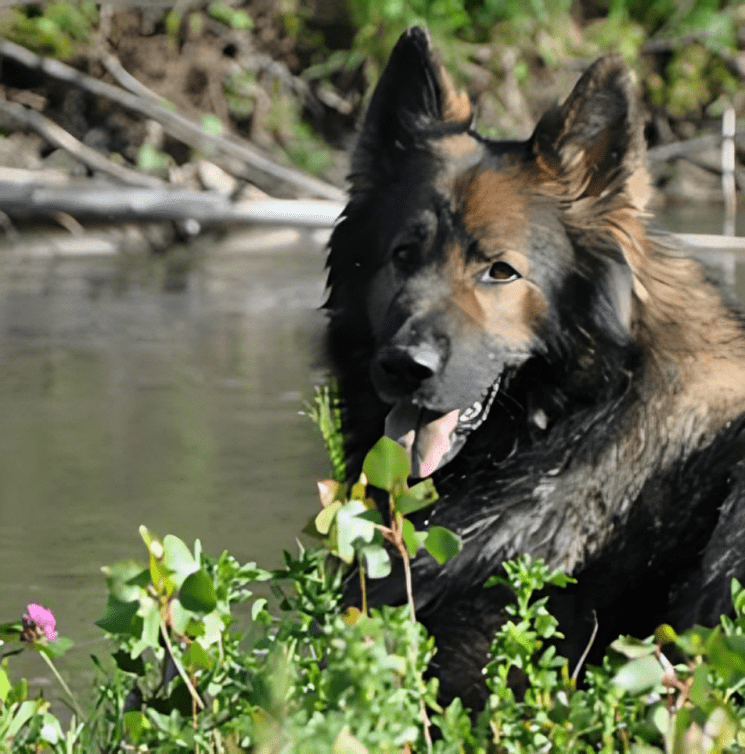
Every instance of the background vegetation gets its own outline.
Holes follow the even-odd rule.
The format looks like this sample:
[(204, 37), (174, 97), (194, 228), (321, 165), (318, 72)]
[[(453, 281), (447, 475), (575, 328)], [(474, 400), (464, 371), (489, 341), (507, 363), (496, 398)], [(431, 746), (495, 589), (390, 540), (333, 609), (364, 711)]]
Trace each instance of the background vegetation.
[[(567, 93), (578, 73), (596, 56), (612, 49), (621, 52), (638, 74), (648, 111), (648, 134), (651, 146), (687, 138), (710, 127), (728, 105), (742, 115), (745, 109), (745, 5), (735, 0), (650, 0), (269, 0), (225, 0), (177, 2), (172, 7), (100, 6), (87, 1), (52, 0), (0, 9), (0, 34), (40, 54), (59, 57), (94, 75), (110, 79), (104, 56), (117, 55), (127, 71), (180, 111), (207, 121), (210, 129), (247, 138), (277, 157), (342, 185), (348, 151), (368, 95), (397, 36), (410, 24), (425, 23), (451, 72), (477, 103), (484, 129), (492, 135), (525, 135), (547, 104)], [(98, 142), (124, 159), (177, 182), (189, 179), (177, 170), (194, 156), (170, 139), (154, 139), (128, 115), (116, 118), (96, 100), (86, 101), (72, 119), (67, 94), (5, 65), (0, 78), (13, 99), (15, 89), (35, 91), (45, 99), (35, 105), (84, 140), (93, 128), (105, 132)], [(656, 175), (663, 185), (670, 175)]]

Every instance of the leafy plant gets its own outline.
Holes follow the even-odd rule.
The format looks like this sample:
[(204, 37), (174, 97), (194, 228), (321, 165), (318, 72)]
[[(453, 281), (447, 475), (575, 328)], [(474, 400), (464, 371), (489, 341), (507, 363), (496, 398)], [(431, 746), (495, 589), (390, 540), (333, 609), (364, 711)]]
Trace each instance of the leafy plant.
[[(410, 560), (422, 545), (440, 564), (446, 562), (460, 551), (462, 544), (458, 536), (443, 527), (433, 526), (427, 531), (417, 531), (406, 515), (432, 505), (438, 497), (431, 479), (426, 479), (411, 487), (406, 484), (411, 471), (409, 460), (403, 448), (388, 437), (382, 437), (364, 458), (362, 476), (349, 490), (343, 482), (328, 480), (318, 484), (322, 508), (315, 520), (315, 527), (325, 538), (325, 542), (330, 551), (347, 564), (358, 558), (363, 602), (362, 610), (366, 613), (365, 588), (365, 577), (384, 578), (390, 575), (392, 569), (389, 551), (385, 548), (385, 541), (391, 545), (403, 561), (406, 587), (412, 620), (416, 620), (411, 579)], [(373, 499), (367, 496), (368, 484), (388, 494), (389, 521), (385, 523)]]
[(8, 20), (4, 21), (0, 29), (3, 36), (42, 55), (49, 55), (64, 59), (88, 43), (98, 19), (97, 5), (92, 2), (69, 2), (60, 0), (40, 6), (35, 4), (23, 4), (13, 8)]

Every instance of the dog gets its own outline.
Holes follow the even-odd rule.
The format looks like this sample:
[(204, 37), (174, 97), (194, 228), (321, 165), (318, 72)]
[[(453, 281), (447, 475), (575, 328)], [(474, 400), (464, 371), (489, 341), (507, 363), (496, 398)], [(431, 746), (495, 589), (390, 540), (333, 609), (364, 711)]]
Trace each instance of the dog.
[[(437, 651), (432, 664), (445, 702), (457, 696), (475, 710), (485, 703), (482, 668), (509, 593), (482, 585), (507, 560), (527, 552), (574, 576), (578, 583), (551, 596), (551, 606), (562, 627), (566, 657), (579, 658), (597, 627), (596, 648), (602, 649), (620, 633), (646, 636), (663, 620), (678, 628), (713, 623), (731, 609), (730, 580), (745, 575), (745, 320), (695, 260), (665, 237), (646, 230), (647, 180), (643, 118), (631, 75), (619, 55), (602, 56), (582, 76), (564, 103), (548, 110), (527, 141), (492, 141), (477, 134), (469, 96), (456, 90), (423, 29), (411, 28), (398, 40), (373, 94), (351, 163), (349, 201), (331, 236), (328, 258), (328, 354), (341, 388), (350, 477), (357, 476), (364, 453), (384, 434), (400, 441), (411, 458), (413, 478), (432, 477), (440, 496), (435, 506), (422, 512), (417, 528), (438, 524), (459, 533), (464, 545), (460, 554), (442, 566), (422, 550), (411, 563), (417, 615), (435, 637)], [(405, 601), (403, 578), (397, 574), (368, 584), (371, 605)]]

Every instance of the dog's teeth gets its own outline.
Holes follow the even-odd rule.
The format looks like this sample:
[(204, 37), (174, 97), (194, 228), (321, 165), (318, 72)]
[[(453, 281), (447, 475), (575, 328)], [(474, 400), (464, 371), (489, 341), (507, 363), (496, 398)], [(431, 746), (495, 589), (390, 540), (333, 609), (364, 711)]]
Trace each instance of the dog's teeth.
[(462, 412), (459, 421), (464, 422), (470, 421), (479, 415), (483, 409), (483, 404), (477, 402)]

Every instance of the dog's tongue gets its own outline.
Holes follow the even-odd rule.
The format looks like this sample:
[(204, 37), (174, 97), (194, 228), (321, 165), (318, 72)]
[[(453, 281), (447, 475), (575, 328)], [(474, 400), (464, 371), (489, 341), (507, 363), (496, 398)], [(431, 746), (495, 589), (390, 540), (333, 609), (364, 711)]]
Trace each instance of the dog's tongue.
[(456, 409), (447, 413), (443, 414), (419, 407), (409, 402), (401, 401), (388, 414), (385, 424), (385, 434), (403, 446), (410, 460), (412, 468), (412, 476), (420, 478), (429, 476), (442, 464), (445, 457), (451, 449), (451, 437), (457, 425), (460, 411)]

